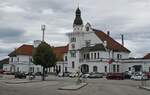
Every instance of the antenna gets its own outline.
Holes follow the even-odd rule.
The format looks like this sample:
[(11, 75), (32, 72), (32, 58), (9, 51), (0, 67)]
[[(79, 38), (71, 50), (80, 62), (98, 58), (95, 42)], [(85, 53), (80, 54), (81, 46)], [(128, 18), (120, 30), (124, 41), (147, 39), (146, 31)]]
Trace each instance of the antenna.
[(121, 34), (122, 45), (124, 46), (124, 36), (125, 35)]
[(78, 7), (79, 9), (79, 0), (77, 0)]

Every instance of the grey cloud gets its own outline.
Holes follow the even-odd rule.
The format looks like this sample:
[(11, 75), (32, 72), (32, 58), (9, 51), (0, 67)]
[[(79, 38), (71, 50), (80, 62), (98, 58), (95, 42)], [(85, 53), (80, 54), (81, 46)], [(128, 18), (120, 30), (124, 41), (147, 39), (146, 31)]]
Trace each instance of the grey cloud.
[(7, 27), (0, 27), (0, 40), (4, 43), (15, 43), (26, 42), (27, 40), (27, 38), (25, 38), (25, 30), (17, 28)]

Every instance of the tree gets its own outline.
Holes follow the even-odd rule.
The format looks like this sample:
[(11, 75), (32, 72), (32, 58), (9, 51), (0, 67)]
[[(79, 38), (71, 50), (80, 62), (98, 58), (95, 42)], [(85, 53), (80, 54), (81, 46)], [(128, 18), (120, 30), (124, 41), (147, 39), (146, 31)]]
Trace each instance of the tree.
[(46, 68), (55, 66), (56, 64), (56, 57), (54, 53), (53, 54), (53, 50), (50, 45), (45, 42), (41, 42), (41, 43), (38, 47), (34, 48), (32, 58), (33, 56), (33, 63), (36, 65), (41, 65), (43, 68), (42, 80), (44, 81), (45, 79), (45, 72)]

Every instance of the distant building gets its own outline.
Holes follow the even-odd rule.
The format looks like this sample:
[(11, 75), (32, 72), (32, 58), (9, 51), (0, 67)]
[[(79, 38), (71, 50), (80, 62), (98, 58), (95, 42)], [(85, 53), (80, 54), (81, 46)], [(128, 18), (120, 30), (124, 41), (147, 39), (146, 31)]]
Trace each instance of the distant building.
[(6, 59), (2, 59), (0, 62), (0, 69), (3, 69), (3, 65), (8, 64), (9, 64), (9, 58), (5, 58)]

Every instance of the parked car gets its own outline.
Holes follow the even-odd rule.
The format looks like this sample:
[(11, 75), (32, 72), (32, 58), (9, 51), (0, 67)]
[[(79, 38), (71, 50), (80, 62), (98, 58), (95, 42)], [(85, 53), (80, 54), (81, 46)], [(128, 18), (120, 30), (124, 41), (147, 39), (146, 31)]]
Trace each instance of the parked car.
[(76, 73), (71, 73), (70, 72), (69, 77), (77, 77), (79, 75)]
[(84, 78), (88, 78), (90, 74), (88, 73), (86, 74), (82, 74), (81, 77)]
[(0, 70), (0, 74), (3, 74), (5, 71), (4, 70)]
[(26, 74), (25, 73), (17, 72), (15, 74), (15, 78), (20, 78), (21, 79), (26, 78)]
[(103, 74), (101, 73), (95, 72), (91, 72), (93, 73), (89, 73), (88, 78), (103, 78)]
[(131, 78), (133, 80), (148, 80), (148, 76), (144, 74), (137, 74), (139, 73), (132, 75)]
[(62, 72), (58, 74), (58, 77), (69, 77), (70, 73), (68, 72), (66, 72), (62, 73)]
[(10, 75), (12, 75), (12, 73), (8, 71), (4, 71), (6, 72), (3, 72), (3, 74)]
[(41, 76), (43, 74), (40, 72), (36, 72), (35, 75), (37, 76)]
[(123, 73), (109, 73), (106, 75), (106, 79), (110, 79), (119, 80), (123, 80), (124, 78), (124, 77)]

